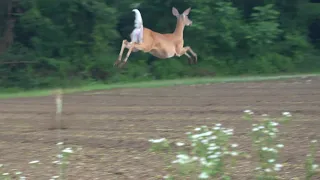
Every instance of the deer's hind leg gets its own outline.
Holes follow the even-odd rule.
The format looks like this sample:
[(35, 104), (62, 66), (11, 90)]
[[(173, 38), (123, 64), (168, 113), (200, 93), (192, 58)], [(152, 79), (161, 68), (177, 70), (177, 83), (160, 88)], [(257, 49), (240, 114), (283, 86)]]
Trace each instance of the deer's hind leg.
[(124, 49), (127, 48), (128, 48), (129, 44), (130, 43), (126, 40), (124, 40), (123, 39), (121, 48), (118, 58), (119, 59), (115, 61), (114, 66), (117, 66), (121, 61)]

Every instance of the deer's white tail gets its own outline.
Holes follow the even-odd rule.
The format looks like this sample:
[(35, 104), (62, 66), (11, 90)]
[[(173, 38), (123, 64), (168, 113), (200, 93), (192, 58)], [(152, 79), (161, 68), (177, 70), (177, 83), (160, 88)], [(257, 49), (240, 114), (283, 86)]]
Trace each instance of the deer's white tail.
[(138, 9), (134, 9), (131, 11), (135, 12), (135, 19), (134, 24), (135, 28), (132, 32), (130, 38), (131, 36), (131, 42), (133, 42), (142, 43), (143, 41), (143, 22), (141, 14), (139, 10)]

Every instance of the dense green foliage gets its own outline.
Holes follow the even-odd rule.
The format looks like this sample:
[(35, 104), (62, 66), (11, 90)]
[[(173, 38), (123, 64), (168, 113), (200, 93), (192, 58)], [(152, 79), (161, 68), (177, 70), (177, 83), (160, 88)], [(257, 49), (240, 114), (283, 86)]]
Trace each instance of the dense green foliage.
[[(5, 43), (5, 33), (8, 28), (8, 19), (14, 19), (15, 23), (12, 32), (14, 36), (14, 42), (0, 55), (0, 82), (4, 88), (37, 88), (73, 85), (90, 81), (110, 82), (135, 81), (150, 79), (163, 79), (200, 76), (253, 74), (281, 73), (319, 71), (320, 63), (317, 58), (320, 54), (320, 3), (311, 3), (307, 0), (165, 0), (140, 0), (135, 2), (127, 0), (19, 0), (6, 0), (1, 2), (0, 7), (0, 43)], [(194, 25), (184, 28), (185, 44), (192, 47), (199, 57), (198, 65), (189, 65), (186, 55), (165, 60), (159, 60), (149, 54), (140, 52), (132, 53), (127, 64), (124, 69), (118, 69), (112, 66), (118, 55), (122, 40), (128, 38), (133, 28), (134, 14), (131, 10), (136, 7), (141, 11), (145, 27), (163, 33), (173, 32), (177, 20), (171, 13), (172, 6), (176, 6), (180, 13), (189, 7), (193, 7), (189, 16)], [(12, 7), (11, 17), (7, 16), (10, 3)], [(10, 63), (12, 62), (26, 62), (24, 63)]]

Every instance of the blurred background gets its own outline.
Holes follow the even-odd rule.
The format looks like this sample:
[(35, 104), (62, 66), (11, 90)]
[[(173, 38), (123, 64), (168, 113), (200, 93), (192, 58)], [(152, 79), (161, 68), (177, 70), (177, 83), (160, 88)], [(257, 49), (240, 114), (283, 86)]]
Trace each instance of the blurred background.
[[(157, 79), (167, 79), (209, 76), (245, 75), (320, 72), (320, 1), (310, 0), (143, 0), (0, 0), (0, 79), (1, 89), (5, 90), (77, 86), (92, 83), (130, 82)], [(124, 69), (114, 68), (113, 64), (117, 58), (123, 39), (129, 39), (129, 35), (133, 29), (134, 17), (133, 8), (138, 8), (142, 15), (144, 26), (161, 33), (169, 33), (175, 31), (176, 19), (171, 12), (173, 5), (182, 13), (188, 6), (192, 8), (189, 17), (193, 22), (192, 26), (186, 27), (184, 33), (185, 45), (190, 46), (198, 55), (198, 65), (188, 65), (188, 60), (186, 56), (172, 58), (165, 60), (158, 60), (149, 54), (140, 52), (132, 53)]]

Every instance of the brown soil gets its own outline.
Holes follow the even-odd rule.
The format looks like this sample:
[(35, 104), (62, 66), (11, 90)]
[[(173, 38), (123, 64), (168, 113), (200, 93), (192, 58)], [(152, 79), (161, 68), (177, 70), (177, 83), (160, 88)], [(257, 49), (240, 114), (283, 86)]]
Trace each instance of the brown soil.
[[(310, 140), (316, 138), (319, 142), (320, 132), (320, 77), (306, 77), (295, 79), (276, 81), (241, 83), (229, 83), (138, 89), (117, 89), (111, 90), (70, 94), (64, 96), (63, 118), (65, 129), (60, 131), (51, 129), (49, 124), (53, 121), (55, 113), (54, 97), (21, 98), (0, 100), (0, 164), (4, 164), (3, 171), (13, 173), (14, 169), (21, 171), (30, 179), (50, 179), (51, 176), (58, 175), (57, 165), (53, 164), (58, 153), (56, 143), (62, 141), (69, 146), (83, 148), (71, 156), (67, 174), (68, 180), (114, 180), (130, 179), (139, 180), (160, 179), (167, 174), (164, 157), (147, 150), (151, 147), (147, 139), (164, 137), (174, 142), (185, 139), (185, 132), (190, 131), (196, 126), (220, 123), (224, 126), (235, 129), (235, 133), (232, 142), (238, 143), (240, 150), (250, 152), (250, 139), (247, 135), (251, 128), (251, 123), (241, 119), (244, 109), (251, 109), (259, 116), (265, 113), (275, 117), (279, 117), (284, 110), (293, 113), (293, 121), (289, 124), (280, 126), (280, 134), (279, 141), (286, 146), (281, 152), (280, 162), (284, 163), (285, 167), (280, 173), (281, 179), (304, 179), (305, 173), (303, 167)], [(234, 179), (252, 179), (251, 172), (256, 166), (255, 158), (243, 159), (236, 164), (237, 168), (232, 170)], [(31, 168), (28, 162), (33, 160), (40, 160), (42, 164)], [(319, 150), (315, 160), (320, 164), (320, 155)], [(319, 175), (313, 179), (320, 179)]]

